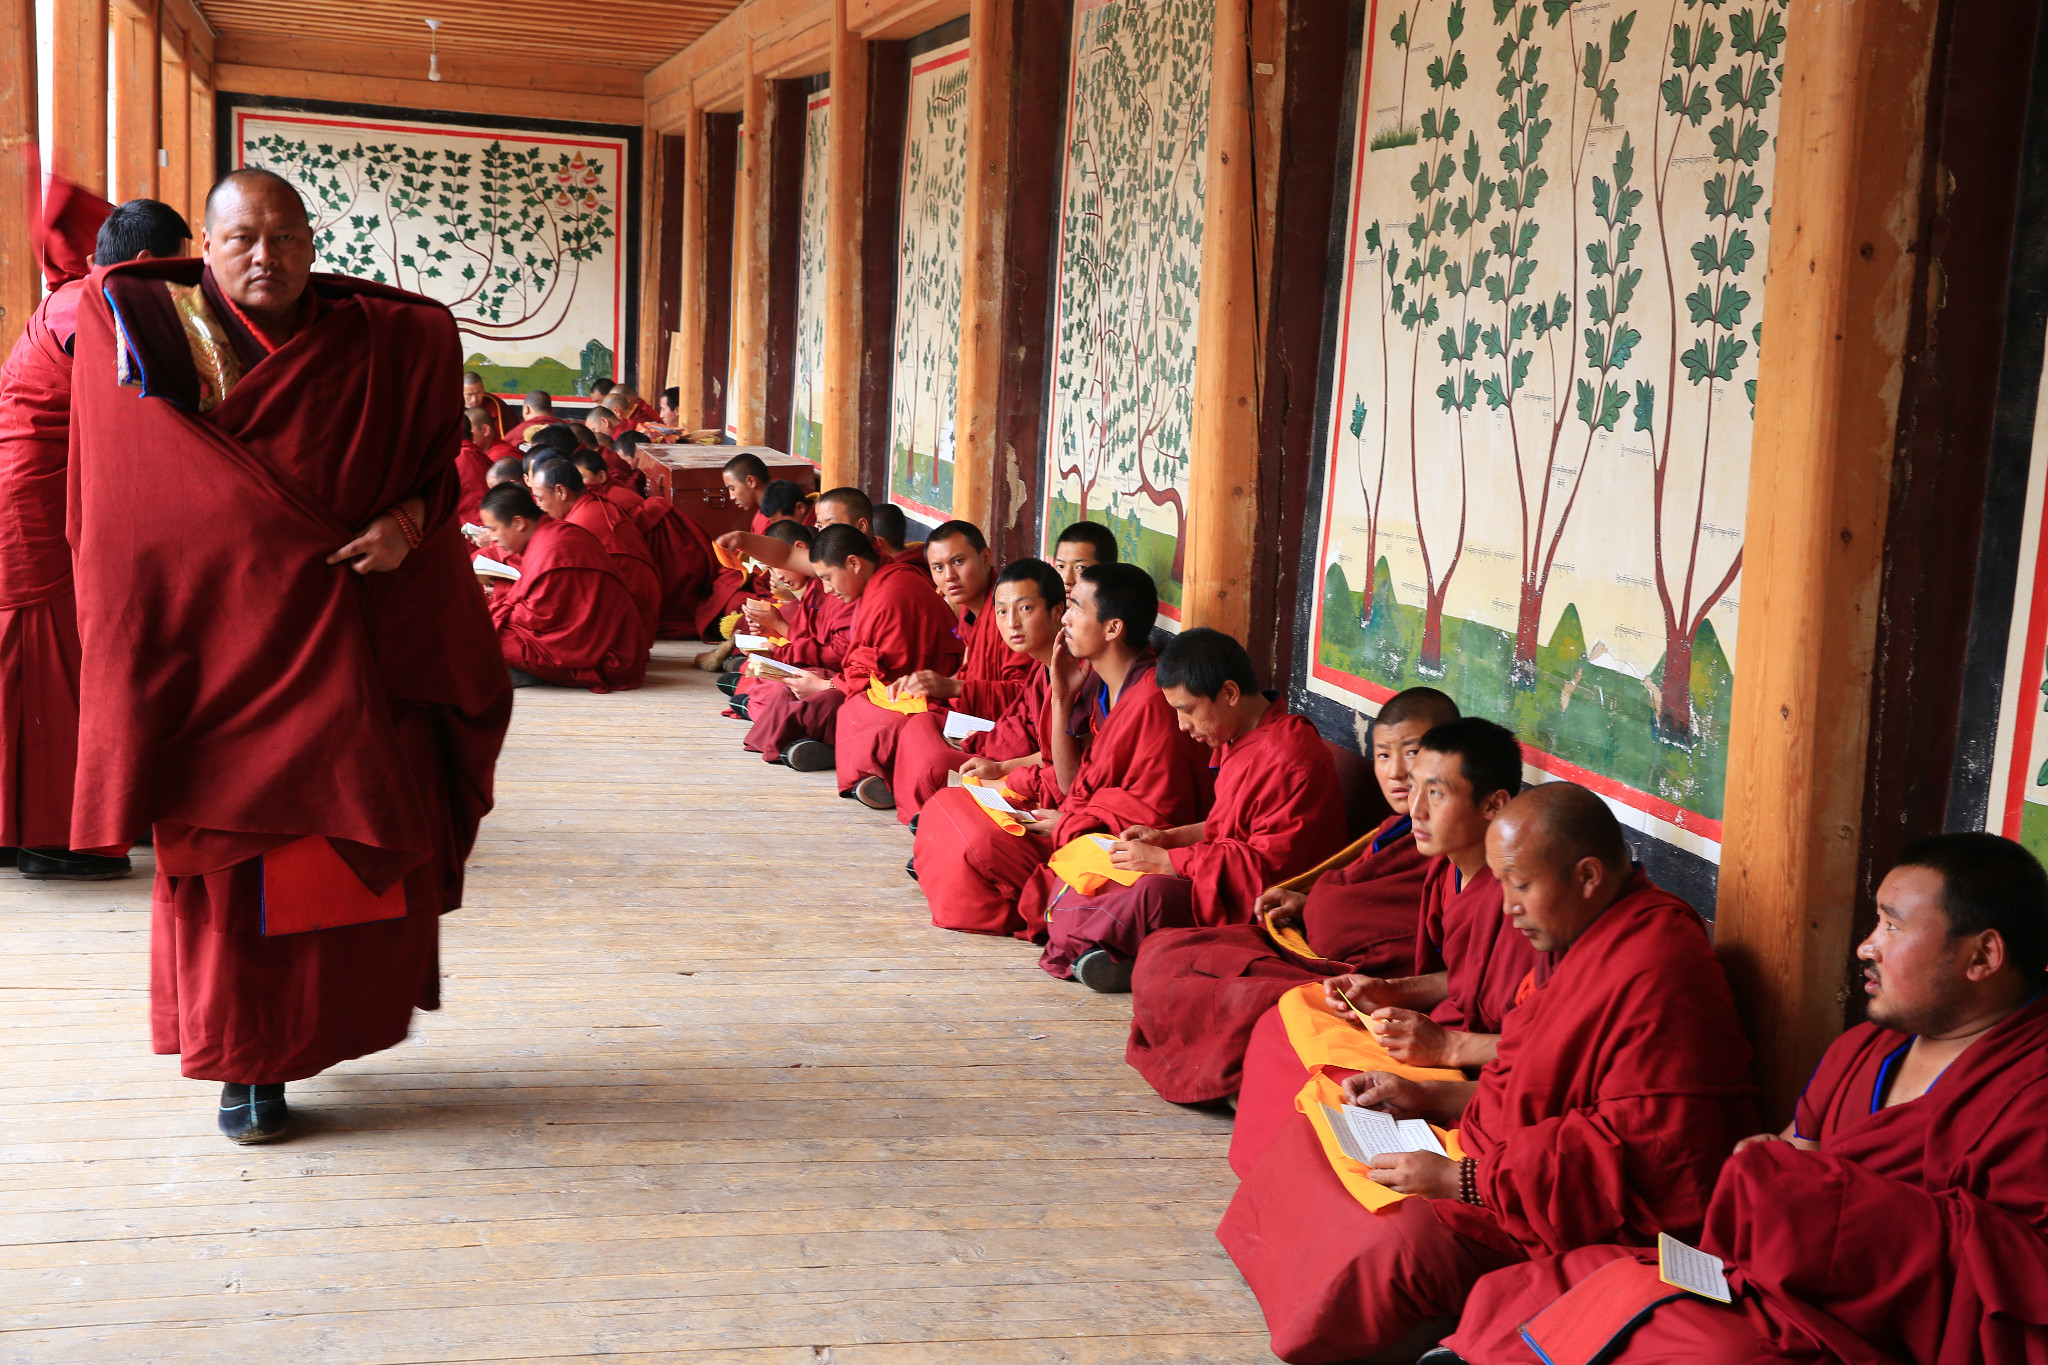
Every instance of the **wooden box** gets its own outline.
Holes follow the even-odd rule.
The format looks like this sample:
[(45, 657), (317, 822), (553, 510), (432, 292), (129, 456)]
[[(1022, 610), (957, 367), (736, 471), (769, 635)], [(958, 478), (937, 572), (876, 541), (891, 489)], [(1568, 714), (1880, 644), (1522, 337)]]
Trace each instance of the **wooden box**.
[(740, 512), (727, 498), (722, 478), (723, 465), (739, 454), (754, 454), (768, 466), (771, 477), (792, 481), (807, 493), (819, 490), (818, 469), (805, 460), (767, 447), (754, 447), (642, 444), (637, 451), (637, 462), (648, 478), (647, 495), (664, 497), (714, 537), (728, 531), (749, 529), (752, 515)]

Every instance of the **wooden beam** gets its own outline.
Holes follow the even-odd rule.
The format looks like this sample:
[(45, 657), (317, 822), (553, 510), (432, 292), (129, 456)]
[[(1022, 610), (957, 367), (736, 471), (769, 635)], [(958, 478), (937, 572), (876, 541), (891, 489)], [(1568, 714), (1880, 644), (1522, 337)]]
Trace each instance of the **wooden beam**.
[(1184, 626), (1210, 626), (1243, 641), (1250, 627), (1250, 572), (1257, 515), (1259, 339), (1256, 188), (1252, 164), (1252, 108), (1249, 75), (1250, 0), (1217, 0), (1210, 92), (1200, 298), (1190, 454), (1188, 537), (1182, 615)]
[(703, 116), (691, 109), (683, 122), (683, 196), (678, 265), (680, 285), (674, 355), (668, 381), (679, 388), (678, 409), (684, 426), (708, 426), (702, 404), (707, 301), (706, 280), (706, 142)]
[(1861, 836), (1877, 607), (1916, 255), (1927, 250), (1923, 206), (1928, 75), (1939, 6), (1896, 0), (1856, 5), (1796, 0), (1786, 18), (1788, 33), (1749, 493), (1716, 942), (1748, 1013), (1769, 1123), (1782, 1123), (1821, 1053), (1843, 1027), (1850, 991), (1857, 864)]
[[(291, 38), (229, 30), (217, 42), (217, 60), (223, 64), (399, 80), (424, 80), (429, 58), (425, 45), (344, 42), (310, 37)], [(509, 91), (549, 91), (636, 101), (643, 98), (644, 77), (628, 68), (504, 54), (494, 46), (481, 50), (444, 43), (439, 50), (442, 85), (489, 85)]]
[(161, 95), (160, 144), (165, 154), (159, 170), (159, 199), (189, 217), (191, 201), (191, 99), (185, 30), (167, 22), (161, 26), (159, 83)]
[(108, 80), (108, 7), (104, 0), (54, 0), (54, 15), (51, 84), (52, 94), (51, 173), (103, 198), (108, 194), (107, 135)]
[(740, 143), (740, 163), (734, 220), (731, 396), (729, 400), (740, 445), (756, 445), (766, 443), (767, 405), (767, 325), (769, 274), (769, 203), (773, 114), (767, 81), (751, 70), (751, 50), (745, 82)]
[(38, 143), (37, 53), (34, 0), (0, 0), (0, 87), (0, 354), (9, 353), (41, 298), (41, 273), (31, 241), (40, 188), (33, 170)]
[(151, 0), (138, 11), (118, 6), (112, 15), (113, 31), (115, 110), (113, 186), (111, 197), (116, 203), (137, 197), (158, 198), (161, 133), (161, 64), (157, 6)]
[(216, 70), (216, 88), (221, 91), (525, 118), (558, 119), (633, 125), (643, 122), (644, 102), (639, 98), (503, 88), (493, 84), (476, 85), (302, 71), (222, 62)]
[(863, 248), (868, 117), (868, 46), (846, 23), (850, 0), (834, 0), (830, 53), (831, 104), (827, 154), (826, 291), (823, 365), (825, 393), (820, 476), (823, 488), (858, 485), (861, 428), (860, 403), (866, 346)]
[(901, 40), (914, 37), (971, 12), (971, 0), (848, 0), (848, 25), (861, 37), (871, 41)]

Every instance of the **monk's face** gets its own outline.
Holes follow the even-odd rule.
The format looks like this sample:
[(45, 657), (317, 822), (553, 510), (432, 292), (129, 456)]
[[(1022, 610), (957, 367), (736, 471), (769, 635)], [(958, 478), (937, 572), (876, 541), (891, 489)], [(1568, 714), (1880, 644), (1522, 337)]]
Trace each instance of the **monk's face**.
[(1604, 908), (1608, 871), (1598, 858), (1561, 858), (1534, 820), (1519, 818), (1512, 807), (1491, 823), (1486, 832), (1486, 860), (1503, 890), (1503, 912), (1512, 927), (1526, 936), (1537, 952), (1562, 952), (1576, 941)]
[(1954, 936), (1943, 900), (1944, 879), (1937, 870), (1912, 866), (1893, 869), (1881, 883), (1877, 897), (1877, 924), (1856, 952), (1862, 963), (1868, 1018), (1883, 1027), (1910, 1034), (1942, 1035), (1953, 1022), (1967, 1013), (1976, 993), (1972, 982), (1983, 978), (1980, 935)]
[(1465, 777), (1461, 756), (1422, 749), (1412, 762), (1411, 822), (1418, 851), (1429, 857), (1453, 856), (1483, 852), (1488, 824), (1508, 800), (1506, 792), (1494, 792), (1483, 802), (1475, 801), (1469, 780)]
[(856, 527), (864, 534), (868, 534), (870, 529), (868, 518), (855, 518), (849, 514), (849, 509), (842, 501), (835, 499), (820, 499), (815, 505), (814, 515), (817, 527), (822, 528), (829, 525), (848, 525)]
[(742, 511), (752, 512), (758, 509), (763, 485), (751, 476), (744, 477), (727, 470), (722, 477), (729, 501)]
[(1235, 740), (1241, 731), (1241, 721), (1236, 709), (1244, 694), (1235, 681), (1226, 681), (1215, 698), (1204, 697), (1180, 687), (1164, 687), (1161, 694), (1176, 713), (1181, 731), (1212, 747), (1220, 747)]
[(312, 234), (301, 199), (290, 187), (267, 179), (232, 180), (215, 198), (212, 214), (202, 233), (202, 253), (224, 295), (261, 327), (288, 332), (308, 283), (314, 259)]
[(1375, 775), (1390, 806), (1396, 814), (1410, 814), (1413, 785), (1413, 765), (1420, 752), (1421, 738), (1431, 726), (1423, 719), (1411, 719), (1395, 725), (1375, 725), (1372, 734), (1372, 753)]
[(673, 428), (680, 426), (678, 410), (663, 397), (658, 406), (658, 419), (660, 425)]
[(1060, 617), (1048, 606), (1036, 583), (1026, 580), (1002, 583), (995, 588), (994, 607), (998, 629), (1013, 652), (1042, 660), (1049, 657), (1061, 626)]
[(1060, 574), (1069, 593), (1073, 592), (1078, 582), (1081, 570), (1098, 563), (1093, 546), (1082, 542), (1062, 542), (1055, 547), (1054, 565)]
[(496, 434), (489, 420), (479, 419), (471, 424), (472, 443), (480, 449), (488, 449), (495, 441)]
[(857, 555), (851, 555), (838, 567), (817, 565), (818, 576), (825, 582), (828, 589), (845, 601), (854, 602), (858, 600), (874, 570), (873, 566)]
[(559, 520), (564, 518), (577, 501), (581, 495), (562, 486), (542, 480), (533, 487), (534, 498), (545, 513)]
[(987, 550), (976, 550), (963, 535), (927, 543), (926, 557), (935, 585), (947, 602), (957, 610), (969, 607), (984, 600), (987, 595), (991, 571), (990, 556)]
[(508, 521), (500, 521), (489, 509), (481, 511), (482, 523), (491, 533), (497, 544), (509, 553), (516, 554), (523, 553), (534, 533), (535, 524), (524, 517), (515, 516)]
[(482, 381), (471, 382), (466, 378), (463, 383), (463, 390), (464, 406), (472, 408), (483, 406), (486, 391)]
[(1071, 590), (1063, 622), (1068, 651), (1077, 659), (1093, 659), (1104, 653), (1112, 641), (1122, 637), (1122, 621), (1104, 622), (1099, 616), (1095, 585), (1084, 580), (1075, 584)]

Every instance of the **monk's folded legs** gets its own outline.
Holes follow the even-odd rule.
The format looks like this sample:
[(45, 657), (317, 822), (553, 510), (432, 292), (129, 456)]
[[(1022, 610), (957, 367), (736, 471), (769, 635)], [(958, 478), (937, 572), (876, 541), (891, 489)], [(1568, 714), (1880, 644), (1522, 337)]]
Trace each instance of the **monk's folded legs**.
[(925, 805), (915, 840), (913, 860), (920, 886), (926, 893), (934, 926), (971, 932), (1032, 938), (1043, 929), (1042, 921), (1019, 912), (1019, 897), (1026, 883), (1043, 867), (1053, 851), (1050, 841), (1030, 833), (1012, 835), (992, 822), (964, 788), (946, 788)]
[(937, 792), (945, 789), (949, 774), (962, 766), (971, 755), (948, 744), (943, 733), (943, 720), (937, 713), (908, 716), (896, 739), (895, 759), (890, 779), (899, 821), (907, 824)]
[(1039, 966), (1062, 980), (1071, 978), (1073, 965), (1083, 954), (1101, 947), (1127, 962), (1135, 959), (1145, 938), (1158, 929), (1192, 927), (1194, 920), (1192, 885), (1186, 878), (1164, 874), (1145, 875), (1129, 888), (1113, 884), (1093, 896), (1084, 895), (1054, 877), (1049, 870), (1035, 879), (1025, 898), (1042, 895), (1048, 938)]
[(749, 693), (748, 716), (753, 722), (742, 744), (747, 749), (761, 754), (765, 762), (776, 763), (795, 742), (808, 738), (832, 745), (837, 738), (837, 716), (846, 695), (833, 687), (800, 700), (784, 686), (763, 687)]

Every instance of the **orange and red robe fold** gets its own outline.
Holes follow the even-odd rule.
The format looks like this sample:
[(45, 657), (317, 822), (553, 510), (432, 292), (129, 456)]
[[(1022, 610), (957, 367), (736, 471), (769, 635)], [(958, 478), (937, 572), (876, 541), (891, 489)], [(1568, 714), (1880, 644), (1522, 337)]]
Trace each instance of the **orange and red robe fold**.
[(618, 572), (618, 561), (594, 535), (575, 523), (544, 518), (518, 560), (521, 578), (497, 589), (489, 607), (504, 662), (549, 683), (601, 692), (634, 689), (643, 684), (648, 655), (641, 609)]
[(947, 785), (948, 775), (973, 757), (1008, 760), (1025, 758), (1040, 751), (1039, 725), (1045, 710), (1049, 676), (1046, 667), (1034, 661), (1021, 690), (996, 719), (994, 728), (965, 736), (956, 749), (944, 736), (944, 713), (910, 715), (898, 738), (890, 781), (900, 823), (906, 823), (918, 816), (925, 802)]

